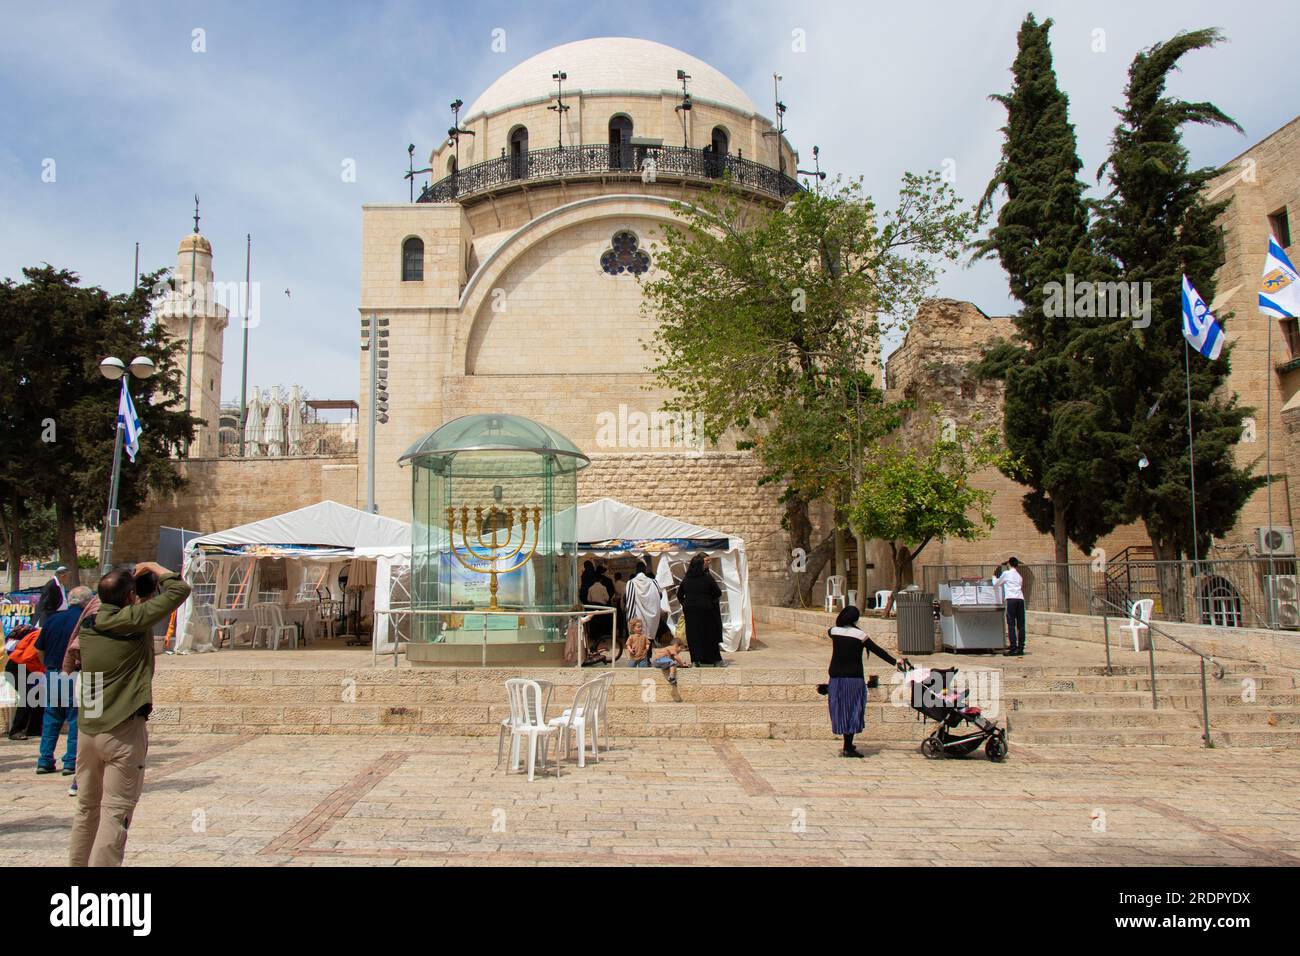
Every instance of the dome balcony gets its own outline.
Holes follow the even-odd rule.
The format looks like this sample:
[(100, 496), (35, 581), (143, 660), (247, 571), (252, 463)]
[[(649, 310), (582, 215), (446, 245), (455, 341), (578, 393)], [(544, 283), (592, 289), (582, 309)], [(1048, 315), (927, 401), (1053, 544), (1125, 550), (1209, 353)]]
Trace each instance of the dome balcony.
[(416, 202), (426, 203), (461, 202), (538, 183), (580, 180), (613, 181), (694, 182), (705, 184), (728, 176), (736, 186), (779, 199), (785, 199), (803, 188), (795, 179), (776, 169), (737, 156), (716, 154), (712, 149), (631, 144), (623, 146), (601, 144), (546, 148), (508, 155), (467, 166), (424, 188)]

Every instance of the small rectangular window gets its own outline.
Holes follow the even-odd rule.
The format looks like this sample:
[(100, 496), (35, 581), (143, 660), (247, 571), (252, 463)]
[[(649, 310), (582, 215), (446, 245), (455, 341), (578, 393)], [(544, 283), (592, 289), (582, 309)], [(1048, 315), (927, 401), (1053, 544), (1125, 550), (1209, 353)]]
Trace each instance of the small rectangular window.
[(1283, 208), (1273, 213), (1268, 216), (1271, 235), (1284, 249), (1291, 246), (1291, 236), (1287, 208)]

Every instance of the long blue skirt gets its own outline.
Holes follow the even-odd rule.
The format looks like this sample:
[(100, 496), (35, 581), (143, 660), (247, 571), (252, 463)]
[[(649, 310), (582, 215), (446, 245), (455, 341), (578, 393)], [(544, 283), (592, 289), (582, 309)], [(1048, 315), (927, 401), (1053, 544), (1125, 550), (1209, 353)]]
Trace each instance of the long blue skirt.
[(830, 678), (828, 684), (828, 704), (833, 733), (837, 735), (861, 733), (864, 729), (865, 723), (866, 685), (865, 678), (855, 677), (846, 678)]

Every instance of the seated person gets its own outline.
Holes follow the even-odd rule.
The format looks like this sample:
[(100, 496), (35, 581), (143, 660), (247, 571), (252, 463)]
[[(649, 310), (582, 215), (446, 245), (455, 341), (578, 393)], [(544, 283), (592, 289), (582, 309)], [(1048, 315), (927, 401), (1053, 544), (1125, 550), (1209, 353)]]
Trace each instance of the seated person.
[(677, 669), (692, 666), (683, 660), (682, 656), (686, 651), (686, 647), (680, 639), (674, 637), (666, 646), (656, 649), (652, 655), (652, 665), (666, 672), (667, 680), (672, 687), (674, 700), (681, 702), (681, 698), (677, 683)]

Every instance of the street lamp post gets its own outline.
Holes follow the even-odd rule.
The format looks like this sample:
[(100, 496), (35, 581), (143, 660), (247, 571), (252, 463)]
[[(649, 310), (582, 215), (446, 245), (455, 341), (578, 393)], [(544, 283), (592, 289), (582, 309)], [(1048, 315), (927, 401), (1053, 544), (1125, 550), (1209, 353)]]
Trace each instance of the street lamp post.
[[(125, 423), (122, 412), (122, 402), (119, 396), (119, 401), (108, 507), (106, 514), (101, 549), (101, 575), (111, 570), (114, 535), (118, 522), (118, 500), (120, 480), (120, 465), (125, 433)], [(119, 359), (109, 355), (99, 365), (102, 376), (112, 381), (122, 380), (129, 368)], [(152, 360), (144, 356), (138, 356), (130, 362), (129, 371), (135, 377), (143, 380), (153, 375), (156, 369)], [(126, 390), (126, 382), (122, 381), (122, 389)]]

